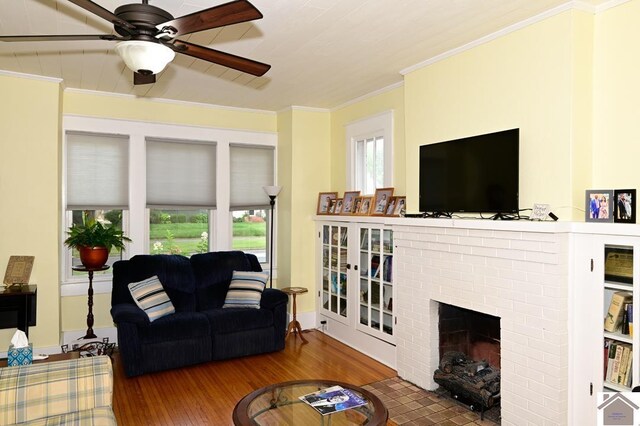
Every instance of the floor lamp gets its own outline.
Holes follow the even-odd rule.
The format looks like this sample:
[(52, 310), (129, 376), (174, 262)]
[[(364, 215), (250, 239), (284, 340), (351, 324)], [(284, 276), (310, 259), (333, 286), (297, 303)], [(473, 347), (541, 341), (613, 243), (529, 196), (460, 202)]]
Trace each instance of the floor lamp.
[(270, 273), (269, 277), (270, 281), (270, 288), (272, 288), (273, 261), (273, 250), (274, 240), (273, 236), (274, 230), (274, 214), (275, 200), (282, 188), (281, 186), (264, 186), (263, 188), (265, 192), (270, 198), (271, 214), (270, 227), (270, 250), (269, 254), (270, 262)]

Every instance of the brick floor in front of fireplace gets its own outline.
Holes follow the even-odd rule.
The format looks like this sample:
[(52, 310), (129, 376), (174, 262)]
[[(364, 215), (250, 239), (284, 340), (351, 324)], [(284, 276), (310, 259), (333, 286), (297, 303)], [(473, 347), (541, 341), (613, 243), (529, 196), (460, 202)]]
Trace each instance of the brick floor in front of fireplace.
[(370, 391), (380, 398), (389, 411), (389, 418), (392, 424), (407, 426), (437, 425), (446, 426), (475, 425), (492, 426), (500, 424), (499, 413), (497, 407), (486, 412), (482, 421), (479, 412), (471, 411), (468, 407), (453, 399), (435, 392), (427, 391), (399, 378), (395, 377), (366, 385), (362, 387)]

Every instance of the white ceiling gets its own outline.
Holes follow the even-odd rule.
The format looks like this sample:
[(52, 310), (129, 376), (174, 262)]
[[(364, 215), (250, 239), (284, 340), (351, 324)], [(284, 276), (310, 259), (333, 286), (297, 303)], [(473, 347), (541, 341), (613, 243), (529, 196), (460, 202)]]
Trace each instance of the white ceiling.
[[(253, 4), (263, 13), (264, 19), (184, 36), (185, 40), (270, 64), (273, 68), (262, 77), (256, 77), (179, 54), (153, 85), (133, 86), (131, 73), (113, 49), (114, 43), (105, 41), (0, 43), (0, 70), (62, 78), (66, 87), (246, 108), (276, 111), (292, 106), (332, 108), (359, 97), (402, 81), (401, 70), (559, 6), (567, 4), (567, 0), (252, 0)], [(0, 35), (43, 34), (92, 34), (113, 32), (109, 23), (65, 0), (0, 0)], [(227, 2), (223, 0), (150, 0), (150, 4), (162, 8), (176, 17)], [(93, 0), (110, 11), (123, 4), (138, 2), (133, 0)], [(586, 9), (605, 4), (607, 0), (586, 0), (571, 3)]]

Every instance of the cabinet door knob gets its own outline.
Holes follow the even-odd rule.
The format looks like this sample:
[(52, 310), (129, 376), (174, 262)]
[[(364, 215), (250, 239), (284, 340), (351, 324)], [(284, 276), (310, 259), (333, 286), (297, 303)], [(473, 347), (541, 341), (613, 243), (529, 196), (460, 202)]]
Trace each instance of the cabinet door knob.
[(358, 271), (356, 270), (358, 270), (358, 265), (354, 265), (354, 270)]
[(351, 269), (351, 266), (348, 262), (346, 265), (346, 269)]

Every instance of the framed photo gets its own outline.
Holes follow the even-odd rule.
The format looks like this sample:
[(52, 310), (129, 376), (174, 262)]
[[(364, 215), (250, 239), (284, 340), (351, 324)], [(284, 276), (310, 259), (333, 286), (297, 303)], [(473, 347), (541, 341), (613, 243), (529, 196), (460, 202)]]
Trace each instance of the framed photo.
[(332, 214), (336, 215), (340, 215), (344, 205), (343, 202), (343, 198), (339, 198), (335, 200), (335, 203), (332, 202), (334, 205), (331, 212)]
[(360, 191), (349, 191), (345, 193), (343, 199), (343, 206), (340, 214), (351, 214), (354, 212), (355, 204), (355, 199), (360, 195)]
[(605, 247), (605, 281), (619, 282), (632, 284), (633, 280), (633, 250), (631, 249), (614, 247)]
[(355, 208), (354, 215), (358, 215), (365, 216), (369, 215), (374, 200), (374, 196), (360, 196), (356, 198), (355, 204), (356, 202)]
[(393, 216), (393, 212), (394, 213), (397, 200), (398, 197), (391, 197), (385, 209), (385, 216)]
[(592, 190), (586, 190), (585, 197), (585, 221), (590, 222), (613, 222), (614, 212), (613, 213), (614, 206), (612, 205), (613, 201), (613, 190), (598, 190), (594, 189)]
[(396, 199), (396, 204), (394, 208), (393, 216), (400, 216), (405, 210), (406, 212), (406, 198), (407, 197), (404, 196), (400, 197), (395, 197)]
[(619, 223), (636, 223), (636, 210), (635, 205), (636, 193), (636, 189), (624, 189), (622, 190), (615, 190), (614, 193), (615, 208), (613, 209), (614, 213), (614, 222)]
[(378, 216), (385, 215), (387, 205), (393, 195), (394, 188), (380, 188), (376, 190), (374, 198), (374, 204), (370, 212), (371, 215)]
[(317, 209), (317, 215), (323, 215), (330, 214), (330, 210), (332, 201), (333, 200), (337, 199), (339, 193), (335, 192), (322, 192), (319, 193)]
[(29, 283), (30, 276), (35, 258), (34, 256), (10, 256), (4, 278), (3, 283), (8, 286), (27, 284)]

